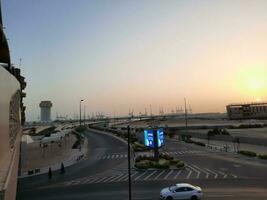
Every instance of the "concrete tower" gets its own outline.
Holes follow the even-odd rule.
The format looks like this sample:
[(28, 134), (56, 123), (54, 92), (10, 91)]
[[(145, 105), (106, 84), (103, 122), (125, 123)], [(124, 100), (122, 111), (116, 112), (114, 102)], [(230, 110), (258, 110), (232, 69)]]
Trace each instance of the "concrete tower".
[(52, 102), (50, 101), (41, 101), (41, 103), (39, 104), (41, 111), (41, 122), (50, 122), (51, 120), (51, 112)]

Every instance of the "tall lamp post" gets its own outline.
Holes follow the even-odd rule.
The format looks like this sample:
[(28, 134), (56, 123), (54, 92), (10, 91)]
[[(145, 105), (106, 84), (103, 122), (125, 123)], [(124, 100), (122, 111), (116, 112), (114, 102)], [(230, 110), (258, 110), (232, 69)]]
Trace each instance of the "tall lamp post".
[(80, 118), (79, 123), (80, 121), (80, 127), (81, 125), (81, 103), (85, 100), (81, 99), (80, 102)]
[(130, 146), (131, 138), (130, 129), (130, 125), (127, 126), (128, 140), (128, 190), (129, 200), (132, 200), (132, 193), (131, 189), (132, 191), (131, 184), (131, 156), (130, 158), (131, 154), (130, 150), (131, 152)]

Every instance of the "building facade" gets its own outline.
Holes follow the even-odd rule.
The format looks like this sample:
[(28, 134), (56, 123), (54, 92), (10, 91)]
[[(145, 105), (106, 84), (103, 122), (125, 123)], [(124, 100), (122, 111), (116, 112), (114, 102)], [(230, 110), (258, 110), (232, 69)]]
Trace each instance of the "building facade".
[(39, 104), (41, 112), (40, 114), (41, 116), (41, 122), (50, 122), (51, 120), (51, 112), (52, 102), (50, 101), (41, 101), (41, 103)]
[(18, 171), (19, 166), (20, 148), (20, 142), (22, 130), (22, 126), (25, 121), (25, 107), (22, 100), (26, 95), (23, 91), (26, 87), (26, 83), (24, 77), (20, 75), (20, 70), (11, 65), (10, 58), (8, 43), (4, 32), (3, 27), (1, 13), (1, 1), (0, 4), (0, 97), (0, 165), (0, 200), (16, 200), (17, 181)]
[(260, 103), (256, 103), (238, 104), (231, 104), (226, 106), (228, 118), (232, 120), (233, 119), (267, 119), (267, 102), (262, 102)]

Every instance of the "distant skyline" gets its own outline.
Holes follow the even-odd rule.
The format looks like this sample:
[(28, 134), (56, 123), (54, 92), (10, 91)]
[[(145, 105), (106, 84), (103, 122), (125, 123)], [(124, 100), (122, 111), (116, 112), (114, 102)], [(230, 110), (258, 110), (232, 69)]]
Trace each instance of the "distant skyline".
[(58, 114), (71, 117), (79, 112), (79, 99), (85, 99), (86, 111), (90, 113), (102, 112), (111, 116), (115, 115), (126, 115), (132, 108), (136, 114), (143, 112), (152, 105), (153, 113), (158, 113), (161, 106), (168, 112), (177, 107), (183, 106), (185, 96), (194, 113), (205, 112), (225, 112), (225, 106), (230, 103), (260, 101), (267, 101), (267, 1), (263, 0), (204, 1), (192, 0), (170, 0), (166, 1), (160, 0), (133, 1), (119, 0), (108, 1), (100, 0), (95, 1), (87, 0), (47, 0), (43, 1), (29, 0), (2, 0), (3, 20), (9, 43), (13, 63), (19, 66), (19, 59), (22, 58), (21, 70), (27, 81), (26, 114), (27, 121), (37, 120), (40, 114), (39, 103), (43, 100), (51, 100), (53, 104), (52, 112), (53, 119)]

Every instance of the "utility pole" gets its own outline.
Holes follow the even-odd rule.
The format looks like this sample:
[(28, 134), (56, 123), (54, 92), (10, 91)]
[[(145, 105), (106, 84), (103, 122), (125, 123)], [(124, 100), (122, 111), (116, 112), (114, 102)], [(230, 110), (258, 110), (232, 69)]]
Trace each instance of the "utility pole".
[(80, 127), (81, 125), (81, 103), (85, 100), (81, 99), (80, 102), (80, 118), (79, 123), (80, 121)]
[(85, 116), (86, 110), (86, 106), (84, 104), (84, 127), (85, 125)]
[(188, 126), (188, 121), (187, 116), (188, 118), (187, 113), (187, 109), (186, 98), (184, 98), (185, 108), (185, 123), (186, 131)]
[(129, 196), (129, 200), (132, 200), (132, 196), (131, 185), (131, 162), (130, 157), (131, 157), (130, 153), (131, 155), (130, 148), (130, 143), (131, 139), (130, 134), (130, 125), (127, 126), (128, 140), (128, 182)]
[(158, 141), (158, 137), (157, 130), (154, 126), (153, 129), (153, 133), (154, 147), (154, 156), (155, 160), (157, 160), (158, 162), (159, 158), (159, 154)]

